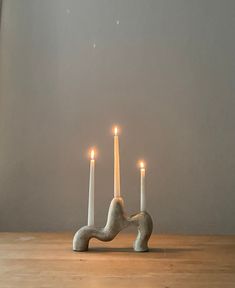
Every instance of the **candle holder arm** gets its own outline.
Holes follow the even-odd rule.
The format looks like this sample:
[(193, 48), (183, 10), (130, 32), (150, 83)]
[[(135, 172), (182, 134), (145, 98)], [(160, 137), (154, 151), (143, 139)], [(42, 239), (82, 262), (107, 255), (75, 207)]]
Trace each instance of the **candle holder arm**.
[(108, 215), (107, 222), (104, 228), (97, 228), (93, 226), (85, 226), (78, 230), (75, 235), (73, 241), (73, 251), (88, 251), (89, 242), (91, 238), (95, 238), (102, 241), (109, 241), (113, 240), (118, 233), (124, 228), (128, 226), (128, 222), (123, 212), (123, 201), (121, 197), (119, 198), (114, 198), (111, 203), (110, 206)]
[(137, 227), (138, 231), (138, 233), (133, 245), (135, 251), (140, 252), (148, 251), (148, 240), (149, 240), (152, 233), (153, 225), (152, 219), (150, 215), (146, 212), (145, 211), (137, 214), (132, 215), (129, 219), (129, 223), (134, 225)]

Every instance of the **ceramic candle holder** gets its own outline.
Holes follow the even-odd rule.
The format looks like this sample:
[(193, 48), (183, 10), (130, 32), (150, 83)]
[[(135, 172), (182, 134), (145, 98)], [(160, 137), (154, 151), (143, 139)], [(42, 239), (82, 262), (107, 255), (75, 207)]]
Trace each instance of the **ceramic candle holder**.
[(89, 246), (89, 242), (91, 238), (95, 238), (104, 241), (109, 241), (113, 240), (118, 233), (125, 228), (131, 225), (137, 226), (138, 232), (137, 237), (133, 244), (133, 247), (136, 252), (144, 252), (148, 251), (148, 241), (150, 237), (152, 232), (153, 224), (151, 216), (146, 212), (142, 212), (135, 214), (130, 217), (126, 216), (124, 212), (124, 200), (120, 197), (118, 198), (113, 198), (110, 205), (108, 215), (107, 222), (104, 228), (97, 228), (93, 226), (85, 226), (78, 230), (74, 236), (73, 241), (73, 251), (87, 251)]

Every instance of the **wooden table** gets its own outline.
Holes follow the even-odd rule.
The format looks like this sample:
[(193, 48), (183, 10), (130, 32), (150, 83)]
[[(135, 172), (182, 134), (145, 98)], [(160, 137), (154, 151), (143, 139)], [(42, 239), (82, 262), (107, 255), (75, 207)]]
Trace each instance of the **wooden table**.
[(0, 288), (18, 287), (22, 288), (47, 287), (77, 288), (122, 287), (139, 287), (143, 288), (154, 287), (170, 288), (197, 287), (213, 288), (220, 287), (235, 287), (235, 236), (203, 236), (169, 235), (153, 235), (150, 242), (151, 251), (147, 253), (137, 253), (132, 251), (132, 242), (136, 236), (132, 235), (120, 234), (114, 241), (105, 243), (95, 240), (91, 240), (91, 250), (87, 252), (73, 252), (71, 249), (72, 233), (0, 233)]

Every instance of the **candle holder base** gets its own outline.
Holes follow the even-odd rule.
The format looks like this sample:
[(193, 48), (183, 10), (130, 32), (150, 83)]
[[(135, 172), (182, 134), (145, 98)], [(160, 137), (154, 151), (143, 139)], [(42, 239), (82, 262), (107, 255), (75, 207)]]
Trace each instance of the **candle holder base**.
[(121, 197), (112, 199), (109, 209), (108, 216), (106, 225), (102, 228), (97, 228), (93, 226), (85, 226), (79, 229), (74, 236), (73, 241), (73, 250), (82, 252), (83, 251), (87, 251), (89, 246), (89, 242), (91, 238), (95, 238), (102, 241), (109, 241), (113, 240), (120, 231), (131, 225), (137, 226), (138, 232), (136, 239), (133, 244), (133, 247), (136, 252), (148, 252), (148, 241), (150, 237), (152, 232), (153, 224), (151, 216), (146, 212), (141, 212), (133, 215), (129, 217), (127, 217), (124, 211), (124, 200)]

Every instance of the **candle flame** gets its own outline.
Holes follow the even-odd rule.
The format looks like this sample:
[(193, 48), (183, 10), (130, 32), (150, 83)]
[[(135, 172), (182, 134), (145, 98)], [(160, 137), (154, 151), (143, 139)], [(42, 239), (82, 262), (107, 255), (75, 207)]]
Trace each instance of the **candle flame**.
[(114, 128), (114, 134), (115, 136), (118, 135), (118, 127), (116, 125)]
[(145, 168), (145, 164), (144, 161), (140, 161), (139, 164), (140, 169), (144, 169)]
[(90, 153), (91, 160), (94, 160), (95, 154), (95, 152), (93, 148)]

